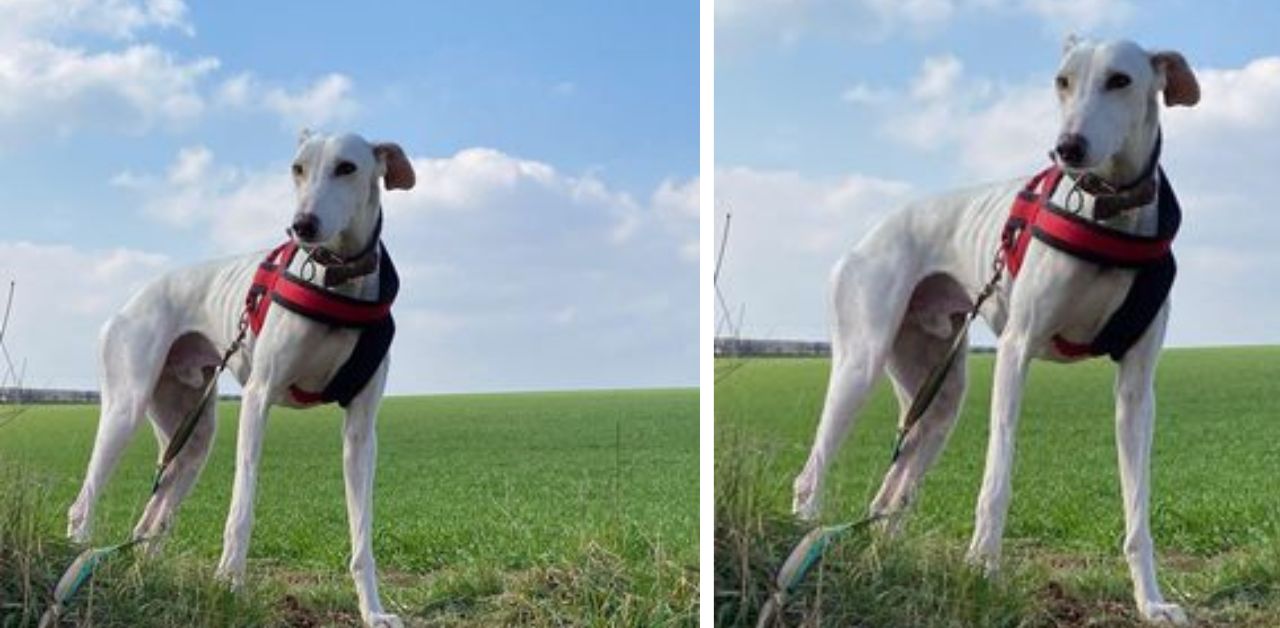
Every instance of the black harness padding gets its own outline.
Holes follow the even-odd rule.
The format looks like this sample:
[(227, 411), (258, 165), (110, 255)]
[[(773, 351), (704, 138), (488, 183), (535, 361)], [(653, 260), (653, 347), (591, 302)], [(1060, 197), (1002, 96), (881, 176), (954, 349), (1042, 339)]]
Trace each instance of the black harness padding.
[(289, 264), (298, 250), (297, 245), (290, 241), (273, 250), (259, 266), (246, 299), (246, 313), (250, 329), (256, 334), (262, 330), (268, 309), (273, 303), (311, 320), (333, 326), (359, 330), (359, 336), (351, 354), (321, 392), (306, 391), (296, 386), (290, 386), (290, 394), (296, 402), (306, 405), (335, 402), (345, 408), (364, 389), (386, 357), (395, 332), (391, 308), (400, 288), (398, 273), (384, 245), (378, 242), (378, 296), (373, 302), (346, 296), (313, 284), (288, 271)]
[(1001, 247), (1010, 274), (1016, 278), (1031, 238), (1075, 257), (1108, 268), (1132, 269), (1137, 275), (1119, 308), (1111, 315), (1095, 338), (1087, 343), (1076, 343), (1057, 335), (1051, 339), (1055, 348), (1063, 357), (1074, 358), (1108, 355), (1117, 362), (1141, 338), (1168, 298), (1176, 273), (1176, 264), (1171, 247), (1181, 223), (1180, 206), (1162, 170), (1158, 170), (1157, 227), (1155, 236), (1144, 236), (1116, 230), (1054, 204), (1049, 200), (1062, 177), (1062, 171), (1054, 165), (1034, 177), (1015, 198), (1001, 235)]
[[(1090, 348), (1095, 355), (1107, 355), (1118, 362), (1146, 331), (1168, 298), (1177, 270), (1174, 256), (1171, 252), (1156, 263), (1140, 268), (1125, 299), (1091, 343)], [(1157, 237), (1173, 238), (1179, 228), (1181, 220), (1180, 206), (1167, 179), (1161, 170), (1158, 200), (1158, 220)]]
[(395, 331), (394, 319), (389, 316), (383, 321), (363, 330), (351, 355), (321, 392), (322, 402), (331, 402), (335, 401), (345, 408), (373, 377), (389, 350)]
[[(359, 394), (372, 378), (388, 353), (395, 333), (394, 317), (389, 313), (384, 319), (362, 330), (351, 355), (343, 364), (321, 393), (322, 402), (337, 402), (344, 409)], [(384, 246), (380, 246), (379, 285), (379, 301), (394, 301), (399, 289), (399, 279), (393, 263)]]

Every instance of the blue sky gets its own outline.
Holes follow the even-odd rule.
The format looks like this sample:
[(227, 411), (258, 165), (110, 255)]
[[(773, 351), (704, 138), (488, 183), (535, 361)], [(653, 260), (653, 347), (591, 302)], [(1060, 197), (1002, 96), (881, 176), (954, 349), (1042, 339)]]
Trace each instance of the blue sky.
[(1253, 2), (996, 0), (724, 0), (716, 4), (716, 175), (717, 225), (725, 208), (734, 210), (734, 232), (721, 284), (731, 305), (747, 307), (743, 333), (752, 336), (826, 338), (825, 282), (828, 268), (878, 220), (906, 200), (960, 186), (1026, 176), (1042, 166), (1058, 124), (1050, 87), (1066, 33), (1095, 38), (1128, 37), (1151, 49), (1181, 50), (1198, 74), (1204, 94), (1200, 106), (1164, 111), (1165, 167), (1184, 206), (1185, 222), (1175, 249), (1181, 264), (1167, 345), (1280, 343), (1280, 295), (1261, 286), (1275, 287), (1280, 221), (1267, 200), (1280, 154), (1280, 42), (1280, 5)]
[(287, 168), (301, 126), (402, 143), (420, 172), (417, 190), (385, 196), (388, 243), (405, 277), (391, 385), (393, 392), (686, 385), (697, 383), (698, 20), (696, 3), (502, 2), (447, 3), (387, 2), (357, 8), (350, 3), (184, 2), (180, 0), (13, 0), (0, 7), (0, 65), (14, 70), (0, 79), (0, 186), (6, 220), (0, 236), (0, 278), (17, 278), (18, 296), (10, 348), (27, 361), (27, 385), (95, 387), (96, 329), (141, 283), (176, 265), (271, 245), (282, 237), (290, 207)]

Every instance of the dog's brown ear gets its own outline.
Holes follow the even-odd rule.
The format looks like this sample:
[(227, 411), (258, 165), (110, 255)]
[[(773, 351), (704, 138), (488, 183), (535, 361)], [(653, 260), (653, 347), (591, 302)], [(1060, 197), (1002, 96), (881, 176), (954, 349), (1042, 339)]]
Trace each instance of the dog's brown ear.
[(1163, 92), (1166, 106), (1173, 106), (1177, 105), (1190, 106), (1197, 104), (1200, 98), (1200, 91), (1198, 82), (1188, 63), (1180, 53), (1173, 51), (1161, 51), (1152, 55), (1151, 62), (1155, 70), (1163, 76), (1165, 82)]
[(407, 190), (414, 187), (416, 179), (415, 173), (411, 163), (400, 146), (395, 143), (385, 142), (374, 145), (374, 154), (384, 167), (384, 187), (388, 190), (402, 189)]

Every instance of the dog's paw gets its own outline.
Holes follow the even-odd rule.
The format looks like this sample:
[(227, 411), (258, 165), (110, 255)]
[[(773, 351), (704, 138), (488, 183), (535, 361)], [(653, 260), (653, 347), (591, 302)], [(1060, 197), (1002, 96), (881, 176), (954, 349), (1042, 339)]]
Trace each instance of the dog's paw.
[(901, 512), (871, 512), (867, 515), (871, 520), (870, 528), (879, 538), (887, 540), (894, 540), (900, 538), (905, 528), (905, 518)]
[(245, 580), (244, 571), (241, 569), (235, 569), (222, 563), (215, 571), (215, 579), (231, 590), (236, 591), (242, 588)]
[(68, 514), (67, 538), (72, 542), (76, 544), (87, 544), (91, 536), (91, 523), (88, 515), (80, 509), (73, 505)]
[(90, 526), (73, 522), (68, 524), (67, 537), (72, 543), (79, 545), (85, 545), (89, 542), (91, 535)]
[(1148, 602), (1140, 606), (1140, 613), (1144, 621), (1151, 623), (1174, 625), (1184, 625), (1188, 623), (1187, 615), (1178, 604), (1163, 602)]
[(792, 511), (794, 516), (805, 522), (812, 522), (817, 520), (820, 513), (820, 501), (817, 489), (802, 476), (795, 480)]
[(397, 615), (386, 613), (371, 613), (365, 620), (366, 625), (370, 628), (403, 628), (403, 622)]
[(965, 561), (970, 568), (979, 573), (986, 578), (993, 578), (998, 574), (999, 568), (999, 557), (995, 554), (970, 548), (965, 557)]
[(811, 523), (818, 520), (820, 512), (820, 507), (816, 504), (816, 500), (801, 500), (798, 496), (793, 503), (792, 512), (795, 517), (799, 520), (806, 523)]

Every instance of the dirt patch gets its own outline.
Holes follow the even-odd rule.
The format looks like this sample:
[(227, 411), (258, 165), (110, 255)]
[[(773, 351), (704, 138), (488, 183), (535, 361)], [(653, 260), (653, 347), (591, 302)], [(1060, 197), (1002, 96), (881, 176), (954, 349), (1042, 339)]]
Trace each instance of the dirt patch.
[(284, 624), (296, 628), (314, 628), (334, 626), (361, 626), (359, 618), (350, 614), (334, 611), (321, 611), (308, 607), (296, 596), (287, 593), (278, 604)]
[(1059, 628), (1088, 627), (1092, 628), (1130, 626), (1136, 623), (1127, 606), (1119, 602), (1104, 600), (1087, 601), (1069, 591), (1059, 582), (1049, 581), (1036, 594), (1042, 603), (1046, 613), (1047, 625)]

